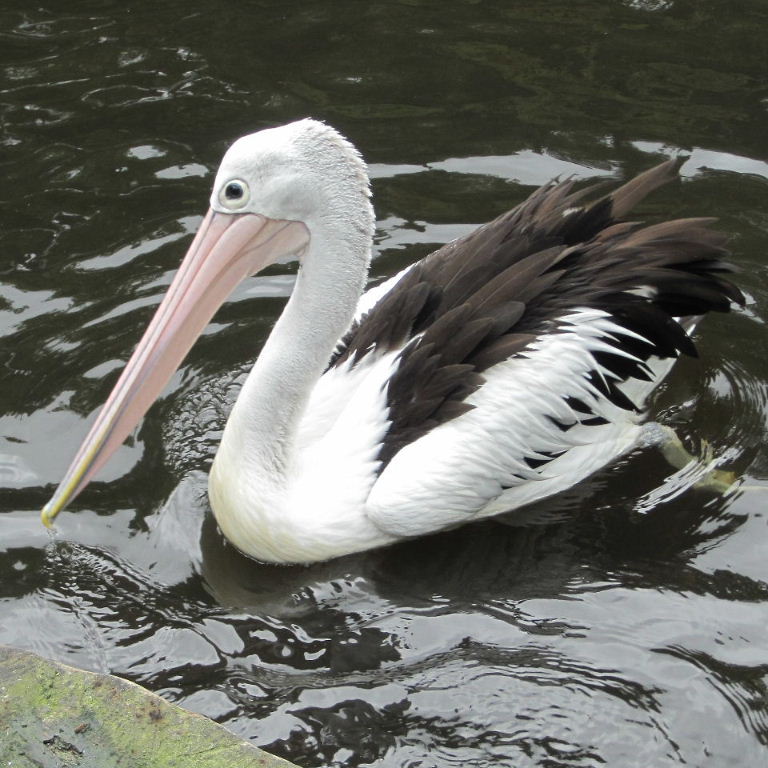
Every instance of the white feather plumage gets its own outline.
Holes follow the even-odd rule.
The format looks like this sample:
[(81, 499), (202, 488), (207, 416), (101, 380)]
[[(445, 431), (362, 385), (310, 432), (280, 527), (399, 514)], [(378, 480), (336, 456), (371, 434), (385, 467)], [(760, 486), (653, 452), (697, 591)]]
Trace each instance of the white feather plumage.
[[(348, 360), (320, 375), (318, 360), (306, 367), (320, 349), (340, 349), (338, 340), (353, 321), (359, 320), (406, 276), (411, 266), (363, 295), (355, 305), (348, 301), (368, 263), (372, 222), (359, 215), (368, 211), (367, 190), (340, 198), (331, 193), (359, 159), (356, 153), (325, 167), (319, 190), (310, 194), (311, 204), (303, 213), (312, 237), (293, 295), (260, 356), (231, 415), (210, 478), (210, 496), (215, 515), (226, 536), (243, 551), (257, 559), (280, 562), (301, 562), (326, 559), (441, 529), (509, 510), (564, 490), (633, 447), (640, 433), (638, 416), (611, 403), (586, 378), (590, 371), (617, 378), (599, 365), (593, 354), (603, 351), (633, 356), (606, 344), (606, 339), (633, 333), (615, 323), (606, 312), (581, 307), (558, 319), (558, 331), (539, 336), (525, 351), (483, 372), (485, 383), (467, 398), (473, 410), (438, 426), (403, 448), (381, 472), (378, 452), (389, 425), (386, 391), (402, 350), (367, 349), (353, 364)], [(222, 164), (215, 188), (228, 178), (258, 171), (259, 178), (268, 177), (271, 157), (297, 156), (296, 136), (316, 153), (329, 129), (306, 122), (290, 135), (271, 134), (267, 153), (238, 142)], [(620, 386), (639, 407), (671, 366), (672, 360), (649, 361), (653, 382), (632, 381)], [(565, 398), (580, 399), (607, 424), (583, 426)], [(546, 459), (542, 466), (532, 469), (525, 457)], [(574, 426), (563, 432), (548, 416)], [(285, 217), (284, 211), (268, 209), (272, 215)], [(278, 199), (290, 197), (284, 189), (279, 189)], [(253, 210), (261, 211), (265, 203), (257, 201)]]

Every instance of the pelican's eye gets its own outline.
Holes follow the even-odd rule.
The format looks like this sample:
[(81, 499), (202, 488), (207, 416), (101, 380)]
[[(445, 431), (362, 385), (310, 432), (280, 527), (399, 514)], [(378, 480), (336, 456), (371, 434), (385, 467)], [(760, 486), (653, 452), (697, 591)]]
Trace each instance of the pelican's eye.
[(225, 184), (220, 193), (220, 200), (222, 205), (228, 208), (233, 209), (241, 208), (248, 202), (249, 196), (249, 192), (247, 184), (243, 180), (235, 179)]

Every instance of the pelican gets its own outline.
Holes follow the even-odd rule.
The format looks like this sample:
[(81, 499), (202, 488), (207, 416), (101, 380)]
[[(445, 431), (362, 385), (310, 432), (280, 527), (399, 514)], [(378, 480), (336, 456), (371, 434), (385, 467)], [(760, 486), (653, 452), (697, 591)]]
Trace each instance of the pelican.
[(214, 181), (209, 209), (164, 299), (42, 516), (47, 525), (75, 498), (140, 421), (218, 308), (241, 281), (275, 262), (299, 261), (294, 290), (244, 384), (229, 417), (209, 477), (209, 499), (219, 527), (233, 545), (256, 560), (278, 563), (309, 563), (385, 545), (512, 510), (564, 490), (636, 446), (644, 434), (643, 407), (679, 355), (696, 353), (689, 333), (701, 315), (743, 302), (742, 293), (722, 276), (734, 268), (725, 260), (724, 236), (708, 227), (712, 219), (681, 219), (648, 226), (623, 220), (630, 208), (651, 191), (677, 176), (675, 161), (666, 161), (601, 198), (564, 180), (544, 185), (517, 207), (364, 293), (375, 223), (365, 162), (353, 145), (326, 123), (306, 119), (239, 138), (226, 153)]

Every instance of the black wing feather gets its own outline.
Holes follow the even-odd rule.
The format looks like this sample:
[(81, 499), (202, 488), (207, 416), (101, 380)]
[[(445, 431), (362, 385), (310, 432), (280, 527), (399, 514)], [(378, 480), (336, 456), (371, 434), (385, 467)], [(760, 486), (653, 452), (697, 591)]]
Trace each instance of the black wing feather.
[[(638, 358), (639, 362), (608, 352), (594, 353), (602, 372), (592, 371), (591, 384), (620, 409), (638, 409), (616, 384), (631, 378), (649, 380), (648, 358), (697, 354), (691, 338), (674, 318), (728, 310), (732, 302), (743, 303), (741, 291), (722, 276), (735, 270), (726, 259), (725, 235), (709, 228), (714, 219), (679, 219), (643, 227), (638, 223), (619, 221), (648, 193), (677, 177), (675, 160), (670, 160), (642, 173), (613, 192), (590, 203), (583, 202), (602, 183), (574, 192), (572, 181), (543, 185), (521, 204), (467, 236), (444, 246), (415, 265), (346, 335), (330, 366), (349, 360), (354, 363), (374, 349), (381, 352), (402, 348), (398, 365), (387, 386), (387, 401), (391, 424), (380, 453), (382, 469), (401, 448), (438, 425), (469, 411), (465, 398), (483, 384), (482, 372), (502, 361), (524, 353), (541, 334), (558, 332), (558, 320), (579, 307), (604, 310), (631, 333), (604, 341)], [(589, 407), (580, 401), (570, 403), (574, 410), (594, 417)], [(581, 424), (606, 423), (600, 416), (580, 420)]]

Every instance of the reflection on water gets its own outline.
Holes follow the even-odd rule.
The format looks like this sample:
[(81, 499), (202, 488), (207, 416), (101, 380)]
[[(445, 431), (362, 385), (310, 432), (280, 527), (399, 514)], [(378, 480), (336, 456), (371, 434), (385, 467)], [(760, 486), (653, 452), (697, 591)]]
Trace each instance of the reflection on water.
[[(260, 2), (249, 9), (220, 1), (153, 4), (75, 1), (64, 14), (11, 1), (0, 10), (0, 362), (0, 640), (87, 668), (124, 675), (303, 765), (713, 766), (762, 764), (768, 744), (768, 583), (765, 573), (768, 399), (765, 326), (768, 316), (765, 26), (768, 18), (761, 3), (641, 2), (456, 2), (449, 13), (431, 0), (321, 4)], [(229, 404), (293, 285), (293, 269), (280, 267), (240, 288), (194, 349), (163, 400), (51, 538), (36, 516), (159, 301), (206, 204), (211, 175), (226, 144), (242, 132), (309, 114), (327, 119), (354, 138), (371, 162), (379, 226), (372, 277), (376, 281), (512, 205), (554, 174), (619, 179), (651, 165), (661, 156), (684, 156), (682, 184), (660, 191), (639, 211), (643, 217), (715, 215), (732, 240), (748, 305), (730, 316), (710, 318), (696, 332), (701, 359), (681, 361), (654, 401), (652, 416), (675, 428), (694, 455), (722, 457), (740, 479), (727, 495), (692, 487), (699, 465), (675, 471), (652, 449), (639, 450), (569, 491), (518, 515), (311, 567), (268, 567), (245, 559), (220, 538), (207, 509), (206, 474)]]

